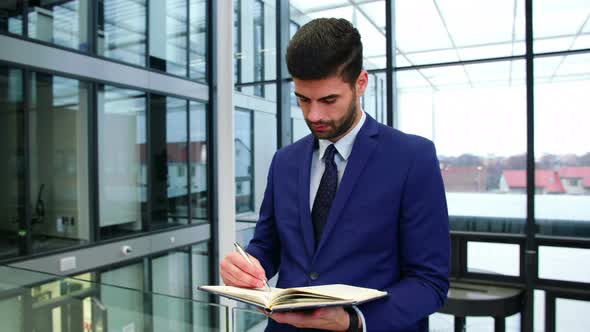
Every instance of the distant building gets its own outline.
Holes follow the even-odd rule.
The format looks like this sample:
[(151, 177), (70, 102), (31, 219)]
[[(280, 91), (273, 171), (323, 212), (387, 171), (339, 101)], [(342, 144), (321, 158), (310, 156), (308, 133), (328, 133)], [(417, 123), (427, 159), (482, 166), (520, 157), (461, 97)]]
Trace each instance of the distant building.
[(568, 194), (590, 195), (590, 166), (584, 166), (582, 167), (562, 167), (557, 170), (560, 179), (565, 189)]
[(446, 192), (485, 192), (486, 190), (487, 172), (485, 167), (481, 166), (465, 166), (441, 165), (441, 170)]
[[(564, 194), (566, 191), (557, 172), (552, 170), (535, 170), (535, 193), (540, 194)], [(521, 193), (526, 193), (526, 179), (527, 175), (526, 170), (504, 170), (500, 179), (500, 192)]]

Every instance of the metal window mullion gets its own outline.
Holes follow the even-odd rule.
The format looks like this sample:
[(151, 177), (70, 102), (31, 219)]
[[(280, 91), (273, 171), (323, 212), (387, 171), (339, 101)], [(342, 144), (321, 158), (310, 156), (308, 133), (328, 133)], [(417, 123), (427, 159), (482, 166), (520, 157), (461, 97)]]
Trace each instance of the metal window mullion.
[(186, 0), (186, 77), (191, 80), (190, 63), (190, 37), (191, 33), (190, 18), (191, 11), (190, 10), (190, 1), (192, 0)]
[[(188, 210), (187, 219), (188, 217), (187, 224), (192, 224), (193, 219), (192, 212), (192, 193), (191, 182), (192, 178), (191, 159), (192, 156), (191, 151), (191, 133), (190, 129), (192, 120), (190, 114), (190, 101), (186, 100), (186, 131), (187, 135), (186, 146), (186, 151), (187, 183), (187, 206)], [(195, 172), (196, 170), (196, 163), (195, 165)]]
[(527, 125), (526, 129), (527, 137), (527, 208), (525, 254), (524, 268), (525, 274), (526, 287), (524, 311), (524, 322), (523, 327), (526, 332), (533, 331), (534, 315), (534, 295), (535, 281), (537, 277), (538, 262), (537, 261), (537, 247), (535, 243), (535, 186), (534, 121), (534, 84), (533, 31), (533, 0), (525, 0), (525, 28), (526, 50), (526, 85)]
[(89, 220), (91, 233), (90, 236), (90, 243), (100, 241), (100, 219), (99, 202), (100, 198), (99, 191), (99, 157), (98, 134), (98, 111), (98, 83), (94, 82), (89, 84), (90, 88), (89, 99), (89, 106), (88, 122), (87, 126), (89, 135), (88, 136), (88, 141), (89, 177), (88, 181), (89, 189)]
[(207, 129), (207, 207), (207, 216), (211, 225), (211, 235), (210, 248), (209, 269), (210, 281), (215, 284), (219, 284), (219, 268), (217, 264), (219, 253), (218, 244), (219, 239), (218, 196), (216, 189), (218, 185), (217, 149), (213, 147), (218, 145), (215, 133), (218, 121), (216, 100), (217, 96), (217, 79), (218, 73), (214, 63), (217, 58), (218, 48), (217, 37), (218, 33), (216, 25), (217, 9), (219, 5), (216, 1), (208, 1), (208, 15), (207, 24), (208, 34), (207, 38), (208, 42), (207, 66), (209, 78), (209, 98), (207, 107), (208, 111), (206, 115)]
[(145, 14), (146, 12), (145, 23), (145, 37), (146, 35), (145, 42), (145, 67), (147, 68), (151, 68), (150, 59), (150, 24), (149, 20), (150, 12), (150, 1), (152, 0), (146, 0), (146, 9)]
[(29, 1), (22, 1), (23, 3), (22, 13), (23, 19), (23, 36), (27, 38), (28, 36), (29, 31), (28, 30), (28, 17)]
[(290, 83), (288, 79), (289, 75), (287, 69), (285, 56), (290, 36), (289, 30), (290, 28), (290, 21), (289, 0), (277, 0), (276, 5), (276, 69), (277, 109), (277, 150), (292, 143), (293, 131), (291, 120), (290, 91)]
[[(32, 254), (32, 207), (30, 203), (31, 197), (31, 188), (30, 145), (30, 125), (29, 118), (31, 106), (32, 82), (32, 73), (29, 69), (25, 68), (22, 73), (24, 87), (23, 102), (23, 119), (22, 123), (23, 143), (24, 175), (24, 215), (25, 221), (24, 225), (25, 235), (25, 240), (24, 253), (18, 253), (21, 255), (27, 256)], [(19, 243), (23, 243), (21, 238), (19, 235)]]
[(143, 261), (143, 283), (142, 298), (143, 302), (144, 324), (143, 331), (149, 332), (154, 331), (154, 326), (153, 303), (154, 303), (153, 298), (155, 295), (153, 292), (153, 286), (152, 284), (153, 280), (152, 257), (146, 257)]
[(396, 56), (395, 49), (396, 51), (395, 30), (395, 0), (385, 0), (386, 18), (386, 87), (387, 107), (386, 111), (387, 125), (393, 127), (399, 125), (397, 120), (399, 111), (397, 105), (397, 98), (393, 99), (397, 92), (396, 91)]
[(145, 149), (144, 158), (145, 156), (146, 178), (146, 185), (147, 183), (146, 194), (145, 214), (142, 220), (142, 232), (148, 232), (151, 230), (152, 220), (152, 207), (153, 199), (152, 186), (152, 175), (151, 177), (152, 170), (151, 141), (151, 93), (146, 93), (146, 104), (145, 119), (146, 141), (144, 149)]

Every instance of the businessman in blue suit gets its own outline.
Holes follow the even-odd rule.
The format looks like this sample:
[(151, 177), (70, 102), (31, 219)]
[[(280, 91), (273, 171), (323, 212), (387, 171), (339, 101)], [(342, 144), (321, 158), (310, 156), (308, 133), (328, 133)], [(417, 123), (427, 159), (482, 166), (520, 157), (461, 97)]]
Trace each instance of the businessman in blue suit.
[(226, 284), (242, 287), (261, 287), (263, 281), (278, 273), (277, 288), (341, 283), (387, 291), (388, 297), (351, 308), (340, 307), (324, 308), (309, 312), (273, 313), (266, 331), (311, 331), (316, 330), (382, 332), (405, 331), (428, 331), (427, 316), (443, 305), (447, 296), (450, 248), (448, 217), (444, 189), (434, 145), (428, 139), (407, 134), (381, 124), (362, 111), (360, 100), (368, 84), (368, 74), (362, 67), (362, 45), (358, 31), (344, 19), (316, 19), (301, 27), (292, 39), (287, 50), (287, 64), (295, 86), (295, 93), (312, 134), (276, 152), (271, 163), (264, 197), (254, 235), (246, 250), (255, 264), (251, 265), (237, 253), (231, 253), (221, 262), (221, 276)]

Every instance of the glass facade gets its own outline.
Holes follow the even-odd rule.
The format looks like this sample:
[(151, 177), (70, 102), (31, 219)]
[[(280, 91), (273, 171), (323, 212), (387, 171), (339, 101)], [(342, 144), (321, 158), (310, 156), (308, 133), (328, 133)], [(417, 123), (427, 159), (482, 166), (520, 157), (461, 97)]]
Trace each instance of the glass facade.
[(146, 137), (146, 96), (144, 92), (105, 85), (100, 85), (98, 89), (98, 116), (99, 204), (99, 221), (101, 238), (105, 239), (117, 236), (141, 232), (143, 223), (146, 218), (148, 183), (147, 184)]
[(113, 59), (141, 66), (146, 66), (146, 11), (147, 5), (146, 0), (141, 1), (129, 0), (99, 0), (98, 5), (97, 48), (97, 54)]
[(197, 81), (205, 83), (207, 82), (207, 51), (208, 47), (207, 38), (208, 32), (207, 23), (208, 25), (207, 12), (208, 8), (207, 4), (207, 0), (189, 0), (189, 53), (189, 77)]
[(253, 140), (253, 129), (252, 112), (245, 110), (235, 110), (235, 167), (236, 189), (236, 213), (250, 212), (254, 210), (253, 194), (254, 172), (253, 161), (254, 157)]
[(149, 8), (148, 12), (149, 22), (149, 66), (154, 69), (180, 76), (187, 76), (187, 66), (188, 60), (187, 43), (188, 33), (187, 0), (174, 0), (170, 1), (149, 1)]
[(188, 152), (189, 156), (188, 177), (190, 180), (190, 194), (192, 217), (192, 223), (203, 223), (208, 222), (209, 216), (208, 204), (209, 200), (208, 177), (208, 160), (207, 156), (208, 140), (207, 115), (206, 104), (193, 101), (189, 101), (189, 145)]
[(24, 2), (23, 0), (17, 0), (15, 1), (9, 1), (0, 3), (0, 32), (7, 32), (16, 34), (21, 35), (23, 34), (23, 19), (22, 14), (23, 10)]
[[(11, 262), (107, 247), (112, 243), (154, 237), (150, 247), (158, 256), (131, 257), (98, 273), (75, 277), (90, 282), (40, 282), (32, 289), (0, 290), (0, 315), (8, 330), (59, 329), (68, 324), (114, 330), (219, 330), (220, 311), (198, 302), (179, 303), (177, 296), (210, 303), (214, 299), (193, 286), (219, 282), (213, 274), (215, 238), (211, 239), (210, 222), (227, 223), (218, 219), (217, 172), (213, 168), (219, 147), (213, 141), (218, 113), (208, 91), (219, 87), (211, 70), (216, 64), (208, 48), (218, 3), (206, 0), (116, 0), (18, 1), (0, 2), (0, 42), (10, 46), (0, 45), (0, 143), (0, 184), (0, 262)], [(587, 309), (590, 298), (584, 291), (590, 283), (584, 263), (588, 255), (588, 151), (586, 92), (589, 88), (590, 8), (585, 1), (518, 0), (493, 2), (333, 0), (326, 1), (290, 0), (288, 17), (277, 17), (276, 0), (234, 0), (233, 26), (234, 38), (234, 137), (236, 240), (245, 246), (252, 236), (274, 151), (310, 133), (295, 99), (277, 98), (277, 87), (288, 82), (277, 75), (277, 26), (293, 35), (300, 26), (317, 17), (346, 17), (359, 29), (364, 46), (364, 62), (370, 82), (362, 101), (363, 110), (381, 123), (435, 141), (446, 191), (454, 243), (452, 278), (512, 285), (534, 294), (532, 316), (516, 314), (505, 321), (508, 329), (519, 330), (521, 321), (534, 320), (536, 330), (585, 330), (589, 323), (568, 313)], [(198, 228), (207, 233), (207, 241), (180, 248), (166, 232), (189, 231)], [(264, 317), (240, 307), (234, 313), (239, 331), (264, 327)], [(431, 317), (431, 330), (452, 330), (453, 317), (438, 314)], [(492, 330), (492, 318), (468, 318), (467, 331)], [(533, 16), (532, 36), (525, 34), (527, 12)], [(72, 300), (64, 295), (79, 291), (93, 294)], [(525, 54), (527, 36), (532, 38), (533, 54)], [(103, 75), (109, 64), (122, 70)], [(388, 63), (388, 44), (394, 47)], [(527, 75), (527, 61), (535, 70)], [(18, 51), (22, 60), (10, 56)], [(291, 121), (286, 129), (283, 116)]]
[(31, 220), (33, 241), (33, 252), (45, 252), (49, 250), (81, 244), (90, 241), (88, 141), (89, 87), (86, 82), (40, 73), (33, 73), (31, 80), (31, 92), (29, 102), (28, 122), (29, 144), (28, 149), (30, 204), (33, 208)]
[(560, 236), (590, 237), (590, 214), (587, 207), (590, 201), (590, 137), (582, 127), (590, 121), (590, 114), (585, 106), (585, 93), (590, 87), (590, 53), (561, 56), (546, 57), (535, 59), (535, 159), (536, 164), (535, 185), (535, 216), (539, 225), (541, 234)]
[(90, 0), (71, 0), (69, 1), (29, 1), (28, 12), (28, 36), (31, 38), (65, 47), (87, 52), (89, 49), (89, 36), (88, 17)]
[(24, 209), (25, 203), (24, 194), (25, 190), (24, 157), (24, 111), (23, 104), (24, 98), (23, 71), (0, 65), (0, 143), (0, 157), (3, 161), (0, 165), (0, 181), (5, 189), (0, 191), (0, 258), (10, 258), (24, 253), (25, 249), (23, 232), (26, 228), (25, 213)]

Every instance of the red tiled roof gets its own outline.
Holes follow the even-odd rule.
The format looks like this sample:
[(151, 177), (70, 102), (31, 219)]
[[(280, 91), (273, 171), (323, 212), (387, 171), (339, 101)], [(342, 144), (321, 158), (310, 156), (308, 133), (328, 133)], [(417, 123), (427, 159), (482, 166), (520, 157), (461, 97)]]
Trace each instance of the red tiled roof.
[(444, 183), (446, 191), (486, 191), (487, 172), (485, 168), (481, 166), (452, 166), (450, 165), (441, 167), (441, 173)]
[[(166, 143), (167, 162), (187, 162), (187, 143), (181, 142)], [(206, 141), (198, 141), (196, 142), (190, 142), (191, 162), (201, 162), (201, 149), (206, 148)], [(140, 160), (145, 161), (146, 148), (144, 144), (140, 144)]]
[(583, 187), (590, 187), (590, 166), (582, 166), (580, 167), (562, 167), (557, 171), (560, 178), (579, 178), (583, 179)]
[[(548, 170), (535, 170), (535, 187), (542, 187), (546, 189), (548, 193), (564, 193), (565, 189), (562, 184), (560, 179), (556, 171)], [(503, 175), (507, 183), (510, 188), (526, 188), (526, 170), (504, 170)]]

